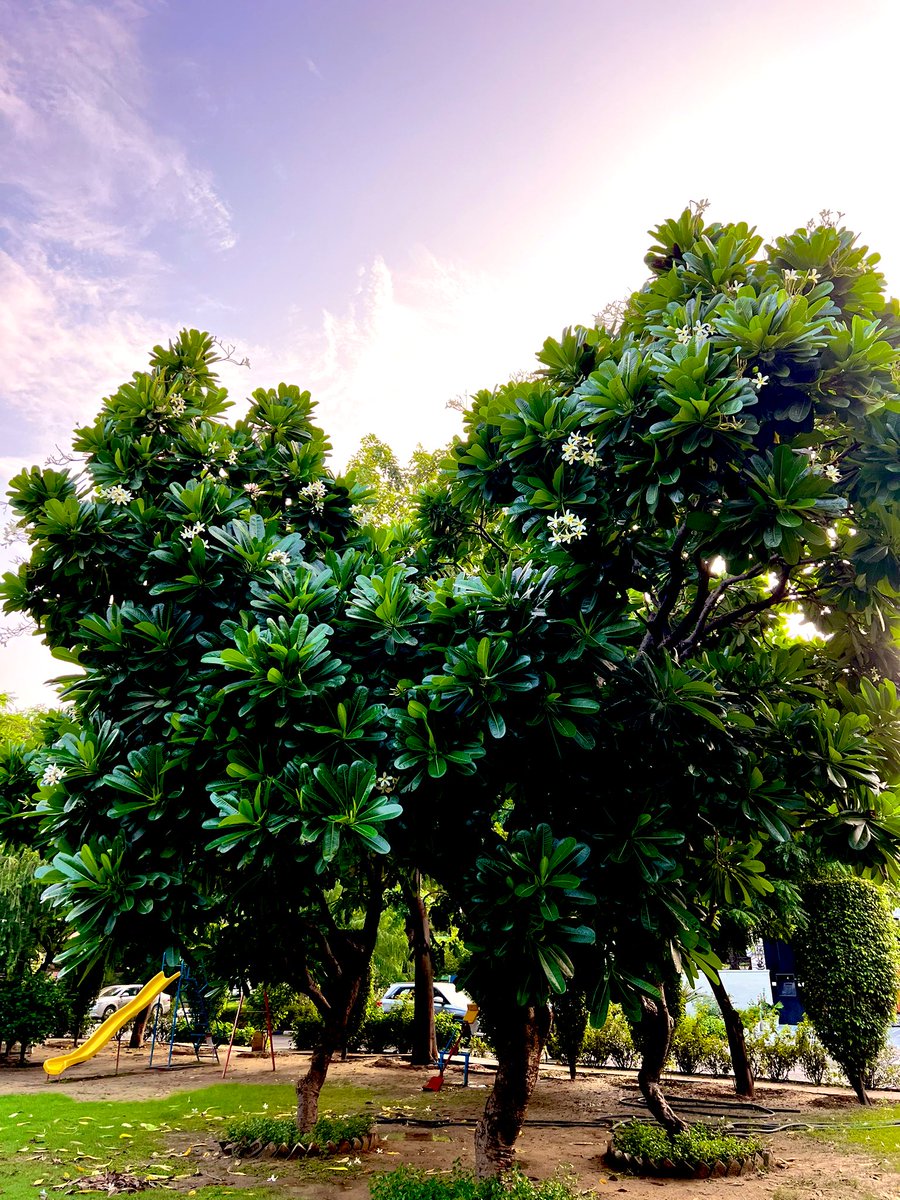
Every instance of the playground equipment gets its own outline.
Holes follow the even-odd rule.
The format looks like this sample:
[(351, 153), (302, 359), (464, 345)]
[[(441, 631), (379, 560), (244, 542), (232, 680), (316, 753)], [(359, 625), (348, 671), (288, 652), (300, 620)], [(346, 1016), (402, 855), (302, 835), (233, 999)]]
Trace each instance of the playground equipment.
[[(209, 988), (205, 979), (192, 973), (188, 965), (182, 961), (178, 974), (172, 978), (178, 978), (178, 985), (171, 1009), (171, 1025), (168, 1041), (168, 1052), (165, 1068), (171, 1067), (178, 1032), (179, 1012), (185, 1024), (185, 1034), (182, 1040), (188, 1040), (193, 1046), (195, 1057), (199, 1063), (204, 1057), (219, 1062), (218, 1051), (212, 1036), (208, 997)], [(157, 1005), (154, 1022), (150, 1054), (148, 1066), (152, 1068), (158, 1040), (160, 1009)]]
[(463, 1060), (463, 1087), (468, 1087), (470, 1052), (469, 1048), (460, 1050), (461, 1039), (469, 1032), (477, 1017), (479, 1009), (476, 1004), (470, 1003), (467, 1008), (465, 1016), (458, 1032), (439, 1053), (439, 1074), (429, 1079), (421, 1090), (440, 1091), (443, 1085), (445, 1068), (454, 1056), (459, 1055)]
[[(272, 1066), (272, 1070), (276, 1071), (272, 1022), (267, 990), (263, 987), (264, 1008), (268, 1043)], [(222, 1076), (223, 1080), (227, 1072), (236, 1034), (239, 1024), (243, 1009), (245, 996), (242, 989), (235, 1016)]]
[[(69, 1053), (53, 1057), (44, 1061), (43, 1068), (48, 1077), (58, 1077), (70, 1066), (83, 1062), (91, 1058), (131, 1021), (154, 1001), (158, 999), (162, 992), (180, 976), (179, 971), (167, 977), (163, 969), (147, 983), (137, 995), (100, 1025), (84, 1042)], [(157, 1002), (157, 1014), (160, 1006)]]

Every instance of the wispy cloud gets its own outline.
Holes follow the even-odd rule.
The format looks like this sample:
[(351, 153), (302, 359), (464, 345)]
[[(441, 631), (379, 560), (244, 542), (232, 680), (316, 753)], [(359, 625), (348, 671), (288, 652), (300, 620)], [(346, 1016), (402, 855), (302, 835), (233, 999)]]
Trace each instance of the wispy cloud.
[(221, 249), (230, 248), (236, 240), (230, 216), (207, 171), (192, 163), (176, 139), (156, 129), (147, 115), (147, 79), (137, 39), (144, 8), (131, 0), (96, 5), (75, 0), (51, 0), (43, 4), (6, 5), (0, 53), (0, 117), (8, 127), (3, 172), (20, 197), (18, 211), (9, 223), (19, 236), (63, 244), (75, 250), (113, 256), (134, 252), (158, 225), (168, 222), (187, 222)]

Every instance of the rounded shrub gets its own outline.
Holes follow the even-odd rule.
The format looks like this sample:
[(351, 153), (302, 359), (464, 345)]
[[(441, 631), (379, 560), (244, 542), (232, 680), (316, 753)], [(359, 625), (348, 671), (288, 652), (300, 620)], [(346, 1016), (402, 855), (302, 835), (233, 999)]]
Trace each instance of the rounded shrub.
[(811, 882), (802, 889), (806, 923), (794, 941), (803, 1002), (823, 1046), (842, 1068), (862, 1103), (866, 1103), (865, 1080), (878, 1060), (895, 1007), (897, 990), (897, 938), (889, 908), (880, 889), (870, 882), (850, 877)]

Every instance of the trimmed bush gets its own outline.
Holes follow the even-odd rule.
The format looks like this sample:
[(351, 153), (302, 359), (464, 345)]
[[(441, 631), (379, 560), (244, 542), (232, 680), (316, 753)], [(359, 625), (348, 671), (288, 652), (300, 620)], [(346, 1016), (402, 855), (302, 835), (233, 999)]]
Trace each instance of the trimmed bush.
[(658, 1125), (633, 1121), (614, 1129), (611, 1149), (631, 1156), (648, 1164), (670, 1164), (673, 1169), (684, 1168), (694, 1170), (701, 1167), (711, 1168), (717, 1163), (746, 1162), (764, 1151), (764, 1146), (760, 1139), (753, 1136), (739, 1137), (725, 1134), (723, 1127), (698, 1124), (672, 1138)]
[(730, 1068), (730, 1057), (724, 1023), (720, 1015), (702, 1004), (691, 1014), (685, 1013), (675, 1026), (672, 1041), (672, 1054), (680, 1071), (690, 1074), (696, 1073), (703, 1067), (717, 1074), (725, 1073)]
[(610, 1006), (606, 1024), (599, 1030), (589, 1026), (586, 1030), (583, 1051), (583, 1059), (588, 1065), (604, 1066), (611, 1062), (616, 1068), (625, 1069), (633, 1067), (637, 1061), (638, 1053), (633, 1040), (631, 1027), (619, 1006), (614, 1004)]
[(893, 921), (882, 891), (872, 883), (854, 877), (816, 881), (805, 886), (802, 895), (806, 916), (805, 926), (794, 940), (802, 998), (821, 1043), (842, 1068), (861, 1102), (866, 1102), (865, 1081), (876, 1065), (896, 1004), (897, 939)]
[(805, 1014), (796, 1027), (796, 1040), (798, 1061), (809, 1081), (820, 1086), (825, 1079), (829, 1064), (827, 1051), (817, 1035), (809, 1016)]

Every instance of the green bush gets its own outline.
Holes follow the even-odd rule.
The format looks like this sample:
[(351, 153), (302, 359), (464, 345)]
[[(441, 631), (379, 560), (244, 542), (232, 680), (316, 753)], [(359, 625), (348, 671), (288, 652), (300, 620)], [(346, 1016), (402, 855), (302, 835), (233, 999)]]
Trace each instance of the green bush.
[[(349, 1040), (348, 1050), (381, 1054), (389, 1049), (408, 1054), (412, 1046), (413, 1000), (406, 1000), (388, 1011), (384, 1011), (371, 1002), (366, 1006), (359, 1027)], [(291, 1016), (294, 1048), (309, 1049), (316, 1045), (321, 1035), (322, 1021), (311, 1001), (300, 998), (294, 1006)], [(438, 1048), (443, 1049), (460, 1030), (460, 1021), (447, 1013), (435, 1013), (435, 1031)]]
[(697, 1167), (703, 1164), (711, 1166), (717, 1161), (745, 1160), (764, 1149), (761, 1140), (753, 1136), (739, 1137), (725, 1134), (722, 1126), (695, 1125), (685, 1132), (676, 1134), (672, 1140), (661, 1126), (632, 1121), (617, 1128), (613, 1131), (612, 1145), (615, 1149), (656, 1162), (667, 1158), (676, 1166)]
[(717, 1074), (725, 1073), (730, 1067), (730, 1057), (724, 1023), (719, 1015), (712, 1012), (704, 1006), (699, 1006), (694, 1013), (685, 1013), (674, 1028), (671, 1051), (679, 1070), (688, 1074), (696, 1074), (703, 1066)]
[(632, 1036), (631, 1028), (620, 1007), (614, 1004), (610, 1006), (607, 1021), (601, 1029), (587, 1028), (584, 1041), (583, 1058), (588, 1065), (604, 1066), (609, 1062), (621, 1069), (631, 1068), (635, 1065), (638, 1055)]
[(226, 1140), (235, 1144), (237, 1153), (243, 1153), (258, 1140), (261, 1144), (314, 1145), (321, 1147), (363, 1137), (374, 1129), (374, 1116), (370, 1114), (345, 1115), (339, 1116), (321, 1115), (310, 1132), (300, 1133), (293, 1118), (263, 1115), (235, 1118), (226, 1125)]
[(828, 1070), (829, 1062), (827, 1052), (817, 1035), (808, 1015), (804, 1014), (795, 1031), (798, 1061), (809, 1081), (817, 1085), (822, 1084)]
[(42, 971), (26, 971), (0, 980), (0, 1051), (5, 1057), (10, 1054), (14, 1045), (18, 1043), (22, 1062), (30, 1045), (42, 1042), (53, 1030), (56, 1025), (60, 998), (56, 982)]
[(374, 1174), (370, 1177), (369, 1184), (372, 1200), (572, 1200), (577, 1194), (568, 1180), (559, 1177), (541, 1182), (531, 1180), (517, 1171), (503, 1179), (493, 1178), (479, 1179), (458, 1168), (448, 1175), (438, 1175), (409, 1166), (400, 1166), (394, 1171)]
[(745, 1028), (745, 1042), (752, 1071), (757, 1078), (782, 1081), (788, 1078), (790, 1071), (798, 1064), (800, 1048), (797, 1036), (792, 1027), (779, 1025), (778, 1015), (780, 1006), (768, 1004), (761, 1000), (755, 1004), (739, 1012)]
[(860, 1098), (864, 1099), (865, 1080), (877, 1063), (896, 1004), (897, 939), (892, 918), (882, 891), (876, 885), (857, 878), (840, 878), (813, 882), (804, 887), (802, 895), (807, 923), (794, 940), (803, 1001), (822, 1044), (844, 1071)]
[(584, 994), (576, 988), (568, 987), (565, 993), (554, 998), (553, 1005), (554, 1021), (548, 1040), (548, 1049), (551, 1056), (568, 1066), (571, 1077), (575, 1077), (576, 1065), (582, 1055), (588, 1021), (588, 1010)]

